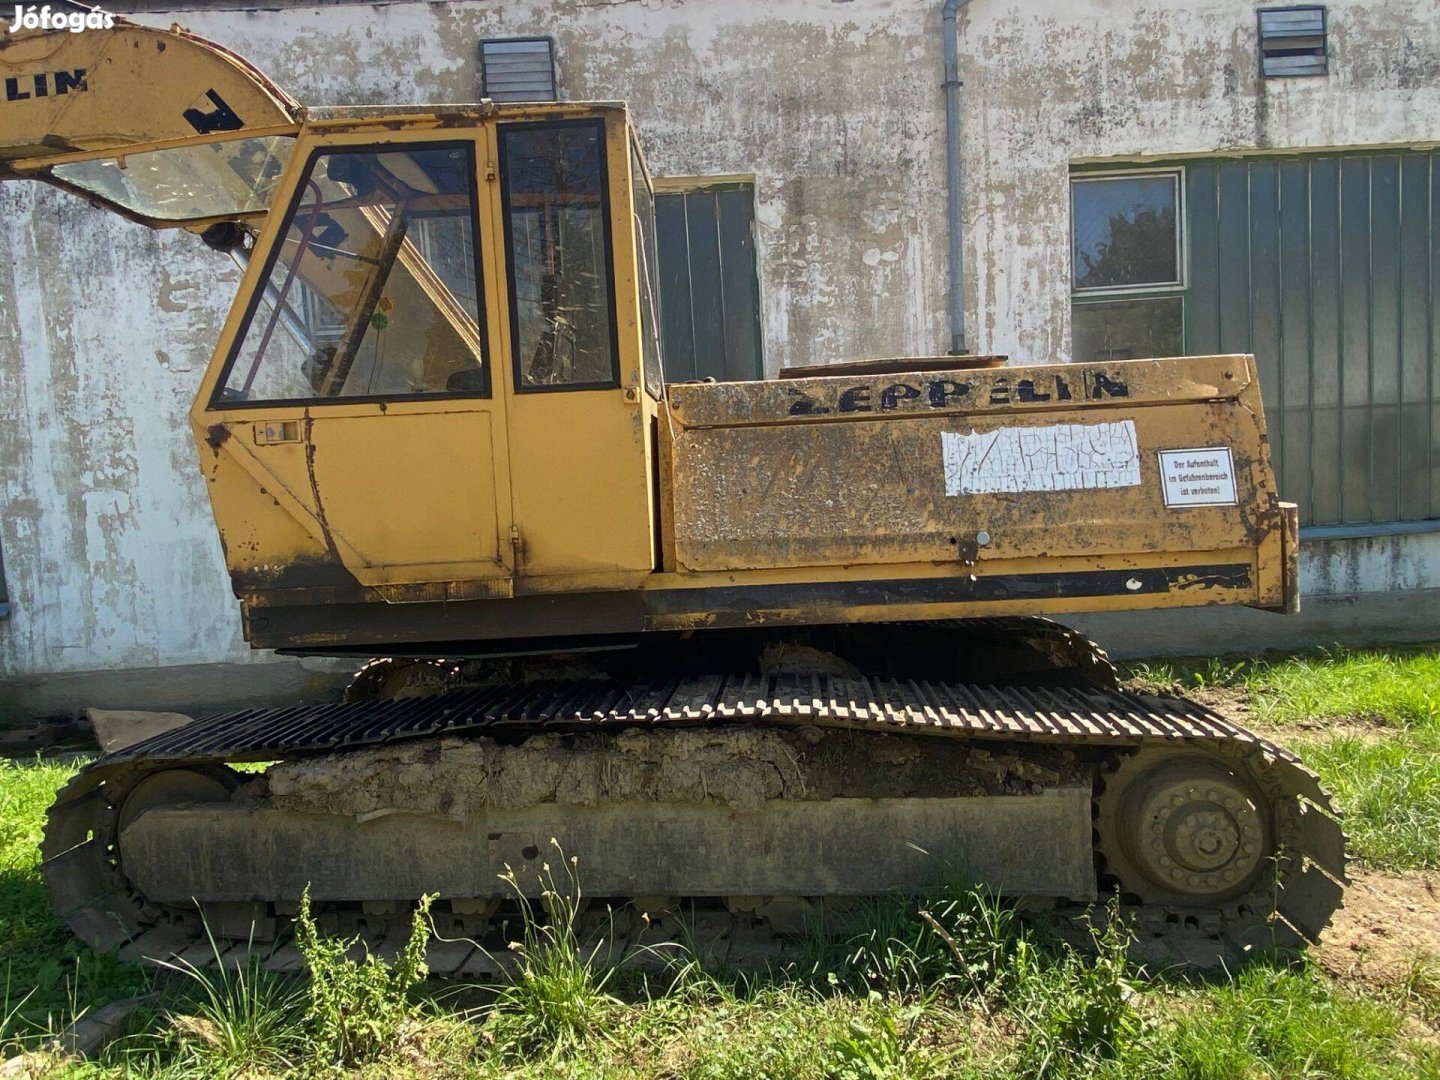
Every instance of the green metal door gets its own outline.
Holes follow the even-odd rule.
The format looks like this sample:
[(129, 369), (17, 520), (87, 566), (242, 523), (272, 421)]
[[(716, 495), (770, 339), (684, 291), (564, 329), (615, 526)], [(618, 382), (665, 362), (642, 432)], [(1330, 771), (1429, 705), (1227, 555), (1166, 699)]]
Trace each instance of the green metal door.
[(1346, 525), (1418, 521), (1440, 517), (1440, 382), (1437, 301), (1440, 297), (1440, 169), (1433, 151), (1380, 152), (1186, 163), (1189, 266), (1186, 347), (1188, 353), (1253, 352), (1259, 364), (1281, 494), (1299, 502), (1305, 524)]
[(754, 236), (754, 186), (747, 183), (725, 183), (674, 192), (657, 192), (655, 202), (660, 278), (662, 336), (667, 381), (713, 378), (719, 381), (743, 381), (763, 378), (759, 293)]

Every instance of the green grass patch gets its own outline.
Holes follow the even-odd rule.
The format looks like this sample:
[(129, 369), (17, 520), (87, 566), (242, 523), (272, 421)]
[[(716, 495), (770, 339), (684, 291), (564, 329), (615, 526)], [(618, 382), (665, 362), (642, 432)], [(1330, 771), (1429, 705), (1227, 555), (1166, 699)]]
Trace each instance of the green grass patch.
[(0, 1046), (34, 1045), (41, 1037), (64, 1027), (84, 1010), (145, 990), (150, 980), (140, 967), (121, 963), (111, 954), (100, 954), (80, 945), (56, 919), (41, 879), (39, 848), (45, 813), (57, 790), (78, 770), (79, 764), (19, 763), (0, 758), (0, 987)]
[(1171, 1020), (1161, 1024), (1143, 1054), (1124, 1062), (1118, 1074), (1136, 1078), (1186, 1077), (1195, 1080), (1232, 1080), (1239, 1077), (1323, 1077), (1329, 1080), (1373, 1080), (1436, 1074), (1430, 1070), (1440, 1065), (1433, 1051), (1401, 1037), (1404, 1019), (1398, 1011), (1380, 1002), (1363, 1000), (1335, 989), (1318, 971), (1255, 966), (1243, 972), (1228, 984), (1176, 996)]
[(1429, 728), (1374, 740), (1352, 736), (1298, 740), (1294, 747), (1308, 765), (1316, 771), (1335, 795), (1343, 811), (1352, 851), (1370, 867), (1393, 870), (1430, 869), (1440, 867), (1440, 729)]
[(1391, 726), (1427, 726), (1440, 724), (1440, 643), (1416, 646), (1361, 649), (1336, 648), (1283, 655), (1248, 658), (1189, 658), (1137, 661), (1126, 666), (1128, 675), (1149, 682), (1180, 687), (1223, 687), (1247, 690), (1256, 720), (1279, 724), (1330, 719), (1351, 719)]

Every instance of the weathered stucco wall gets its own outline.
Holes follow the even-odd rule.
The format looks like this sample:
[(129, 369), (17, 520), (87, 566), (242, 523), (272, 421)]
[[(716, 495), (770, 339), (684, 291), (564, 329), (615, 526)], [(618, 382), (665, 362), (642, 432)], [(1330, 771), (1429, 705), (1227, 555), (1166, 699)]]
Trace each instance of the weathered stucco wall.
[[(947, 345), (941, 44), (938, 0), (595, 0), (297, 5), (281, 1), (159, 11), (153, 3), (112, 5), (161, 26), (177, 21), (246, 55), (308, 104), (473, 100), (478, 94), (477, 43), (482, 37), (552, 33), (566, 96), (629, 99), (656, 172), (665, 175), (754, 173), (766, 368), (875, 355), (940, 352)], [(188, 236), (152, 235), (53, 191), (6, 184), (0, 192), (0, 526), (13, 606), (0, 629), (0, 678), (170, 664), (249, 663), (183, 417), (236, 282), (235, 269)], [(1332, 76), (1263, 83), (1256, 76), (1254, 4), (1240, 0), (1162, 4), (1116, 0), (972, 2), (961, 14), (969, 345), (1033, 362), (1069, 356), (1067, 173), (1073, 159), (1274, 147), (1319, 147), (1433, 140), (1440, 135), (1440, 10), (1435, 2), (1344, 0), (1330, 3)], [(1385, 587), (1387, 559), (1361, 559), (1352, 575), (1338, 551), (1306, 585)], [(1431, 547), (1400, 558), (1412, 587), (1440, 586), (1440, 559)]]
[(189, 28), (240, 50), (306, 104), (343, 104), (473, 100), (480, 92), (478, 42), (483, 38), (542, 33), (554, 36), (563, 96), (575, 99), (625, 99), (632, 105), (652, 171), (660, 175), (755, 174), (766, 370), (830, 360), (939, 351), (945, 341), (945, 187), (938, 6), (913, 0), (768, 0), (760, 4), (716, 0), (524, 0), (508, 3), (353, 5), (244, 13), (213, 11), (142, 16), (156, 23), (179, 17)]
[(10, 675), (244, 658), (245, 651), (184, 414), (239, 275), (189, 235), (157, 234), (118, 222), (75, 199), (29, 185), (0, 185), (0, 507), (0, 534), (11, 601), (10, 618), (0, 626), (0, 667)]
[(973, 0), (961, 13), (960, 47), (965, 99), (965, 218), (969, 232), (967, 308), (978, 315), (970, 347), (1030, 362), (1070, 357), (1068, 175), (1072, 161), (1238, 151), (1432, 143), (1440, 139), (1440, 6), (1433, 0), (1333, 0), (1327, 4), (1331, 74), (1322, 78), (1260, 79), (1255, 9), (1264, 5), (1238, 0), (1173, 3), (1077, 0), (1062, 4)]

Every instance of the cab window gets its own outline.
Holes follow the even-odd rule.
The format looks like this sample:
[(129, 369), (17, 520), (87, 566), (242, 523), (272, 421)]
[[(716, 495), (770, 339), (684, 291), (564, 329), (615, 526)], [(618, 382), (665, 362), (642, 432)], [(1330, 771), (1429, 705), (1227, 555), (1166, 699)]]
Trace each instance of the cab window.
[(503, 125), (500, 129), (502, 193), (509, 272), (508, 279), (516, 389), (520, 392), (613, 387), (619, 384), (611, 276), (611, 250), (603, 121), (582, 120)]
[(473, 148), (467, 143), (380, 149), (339, 148), (318, 151), (311, 159), (213, 405), (375, 398), (388, 399), (447, 394), (489, 395), (489, 373), (482, 345)]
[(295, 141), (289, 136), (243, 138), (125, 154), (124, 158), (105, 157), (56, 165), (48, 171), (49, 178), (152, 221), (177, 222), (210, 217), (253, 215), (266, 211)]

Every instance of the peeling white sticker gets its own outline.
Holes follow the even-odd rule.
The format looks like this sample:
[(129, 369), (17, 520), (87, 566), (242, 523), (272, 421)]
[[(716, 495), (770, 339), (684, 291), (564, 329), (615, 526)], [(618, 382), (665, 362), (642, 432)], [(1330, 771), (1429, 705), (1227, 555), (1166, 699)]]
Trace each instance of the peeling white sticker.
[(1232, 453), (1229, 447), (1202, 448), (1159, 451), (1159, 458), (1165, 503), (1167, 508), (1236, 505), (1238, 501)]
[(968, 494), (1073, 490), (1135, 486), (1140, 484), (1140, 462), (1135, 426), (1131, 420), (1092, 424), (1063, 424), (1016, 427), (966, 434), (941, 432), (946, 495)]

